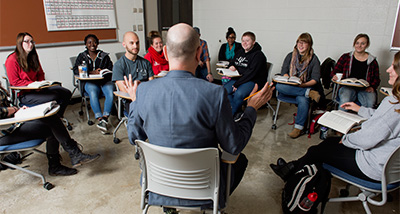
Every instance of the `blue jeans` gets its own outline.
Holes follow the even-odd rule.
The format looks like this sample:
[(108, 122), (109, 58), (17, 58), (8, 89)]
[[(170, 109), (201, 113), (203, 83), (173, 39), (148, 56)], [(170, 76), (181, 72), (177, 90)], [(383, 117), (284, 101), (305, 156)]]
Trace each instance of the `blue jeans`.
[(366, 91), (365, 92), (365, 88), (361, 88), (353, 87), (341, 86), (338, 93), (339, 103), (339, 109), (342, 110), (346, 110), (340, 107), (340, 105), (347, 102), (354, 102), (359, 101), (360, 105), (365, 107), (372, 108), (375, 104), (377, 97), (376, 91), (371, 93)]
[(224, 86), (228, 93), (228, 97), (232, 108), (232, 114), (234, 115), (242, 105), (243, 102), (246, 97), (250, 94), (253, 89), (255, 85), (255, 83), (251, 81), (244, 83), (239, 86), (235, 92), (233, 92), (233, 84), (237, 81), (235, 80), (229, 80)]
[(205, 66), (205, 63), (203, 67), (197, 66), (196, 70), (195, 75), (197, 78), (203, 79), (207, 81), (208, 81), (206, 77), (207, 77), (208, 73), (208, 70), (206, 64)]
[[(90, 102), (91, 106), (96, 118), (99, 118), (103, 116), (109, 116), (112, 109), (113, 101), (113, 94), (114, 84), (111, 80), (103, 85), (98, 85), (88, 81), (84, 86), (85, 90), (85, 94), (86, 92), (88, 94), (90, 98)], [(101, 108), (99, 100), (100, 99), (102, 94), (105, 96), (104, 109), (104, 113), (101, 112)]]
[(308, 95), (311, 88), (303, 88), (291, 85), (285, 84), (279, 84), (279, 83), (275, 86), (279, 93), (280, 93), (284, 96), (291, 97), (295, 99), (295, 103), (298, 107), (297, 111), (297, 115), (295, 119), (295, 128), (302, 130), (307, 119), (310, 99)]

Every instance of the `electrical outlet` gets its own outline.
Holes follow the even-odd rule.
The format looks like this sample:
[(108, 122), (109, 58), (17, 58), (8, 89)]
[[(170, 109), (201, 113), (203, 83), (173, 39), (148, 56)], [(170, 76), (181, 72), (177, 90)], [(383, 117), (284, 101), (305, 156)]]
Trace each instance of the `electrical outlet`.
[(133, 8), (133, 13), (137, 13), (138, 11), (138, 9), (137, 8)]
[(137, 30), (136, 25), (133, 25), (133, 31), (136, 31)]
[(143, 25), (138, 25), (138, 31), (143, 31)]

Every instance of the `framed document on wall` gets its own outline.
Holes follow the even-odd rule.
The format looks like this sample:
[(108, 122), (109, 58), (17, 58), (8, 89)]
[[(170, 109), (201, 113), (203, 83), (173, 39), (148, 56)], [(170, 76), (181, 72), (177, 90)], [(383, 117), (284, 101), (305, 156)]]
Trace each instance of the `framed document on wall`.
[(397, 11), (395, 19), (394, 27), (392, 36), (391, 49), (392, 50), (400, 51), (400, 16), (399, 10), (400, 6), (400, 1), (399, 1), (397, 6)]

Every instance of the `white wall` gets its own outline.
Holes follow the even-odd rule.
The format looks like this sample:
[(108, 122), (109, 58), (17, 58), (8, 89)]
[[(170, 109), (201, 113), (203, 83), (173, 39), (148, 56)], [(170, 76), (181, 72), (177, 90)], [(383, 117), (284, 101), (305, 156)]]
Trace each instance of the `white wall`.
[(285, 56), (292, 51), (298, 36), (304, 32), (308, 32), (312, 35), (314, 42), (314, 50), (322, 63), (325, 58), (330, 57), (336, 60), (345, 52), (351, 51), (354, 37), (359, 33), (366, 33), (370, 36), (371, 44), (368, 50), (371, 54), (377, 56), (382, 81), (381, 85), (387, 85), (387, 76), (384, 72), (391, 64), (394, 53), (389, 52), (392, 32), (397, 8), (398, 0), (307, 0), (298, 1), (292, 0), (250, 0), (246, 1), (238, 0), (223, 1), (207, 0), (193, 1), (193, 20), (194, 26), (200, 26), (202, 38), (208, 42), (212, 65), (214, 71), (220, 45), (226, 41), (225, 36), (228, 27), (232, 26), (237, 34), (237, 42), (245, 31), (253, 31), (256, 35), (256, 39), (260, 44), (269, 61), (273, 63), (273, 73), (279, 73)]
[[(68, 69), (72, 66), (68, 57), (76, 56), (81, 52), (85, 50), (85, 46), (83, 44), (83, 37), (82, 40), (82, 45), (45, 48), (37, 48), (39, 58), (47, 79), (52, 80), (58, 80), (62, 81), (63, 85), (71, 90), (73, 89), (72, 76), (72, 72)], [(121, 44), (123, 35), (127, 31), (133, 31), (133, 25), (145, 24), (144, 23), (143, 13), (133, 13), (133, 8), (143, 8), (143, 0), (115, 0), (117, 23), (118, 28), (117, 31), (118, 38), (120, 42), (112, 43), (100, 43), (99, 48), (109, 53), (113, 62), (116, 62), (115, 52), (123, 52), (125, 51)], [(139, 55), (145, 55), (144, 35), (144, 31), (139, 32), (136, 32), (139, 36), (141, 48)], [(0, 63), (4, 64), (8, 55), (14, 51), (0, 51)], [(3, 66), (0, 66), (0, 73), (2, 76), (5, 72)], [(41, 35), (33, 35), (34, 38)], [(20, 32), (15, 32), (16, 36)]]

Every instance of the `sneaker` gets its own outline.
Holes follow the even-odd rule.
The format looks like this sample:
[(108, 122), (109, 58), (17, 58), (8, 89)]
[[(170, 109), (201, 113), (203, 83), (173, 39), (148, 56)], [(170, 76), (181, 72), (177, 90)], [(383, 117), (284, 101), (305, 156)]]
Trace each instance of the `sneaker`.
[(308, 96), (313, 100), (318, 103), (320, 99), (320, 94), (318, 92), (314, 90), (310, 90), (310, 91)]
[(108, 129), (107, 127), (108, 123), (105, 119), (101, 119), (97, 125), (97, 126), (102, 132), (103, 133), (108, 133)]
[(164, 208), (164, 213), (167, 214), (179, 214), (178, 210), (177, 212), (176, 210), (177, 209), (169, 208)]
[(291, 133), (288, 134), (290, 137), (294, 139), (300, 136), (301, 134), (301, 132), (302, 130), (295, 128), (294, 128)]
[(91, 162), (99, 158), (100, 156), (100, 154), (97, 154), (93, 155), (87, 154), (80, 152), (71, 156), (70, 154), (71, 159), (71, 163), (73, 168), (75, 168), (84, 164), (90, 163)]
[(234, 118), (234, 122), (236, 122), (240, 121), (244, 114), (244, 112), (237, 112), (236, 114), (235, 112)]

